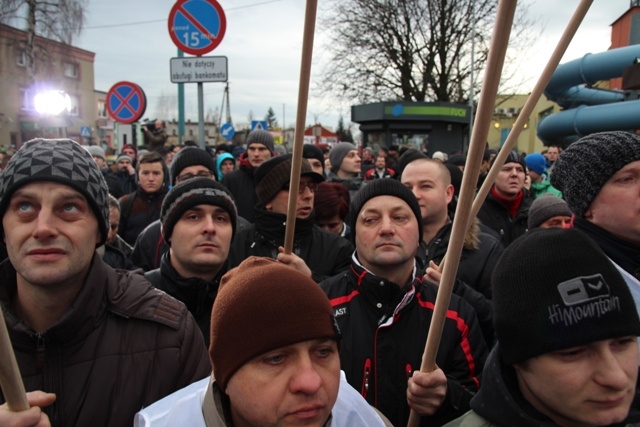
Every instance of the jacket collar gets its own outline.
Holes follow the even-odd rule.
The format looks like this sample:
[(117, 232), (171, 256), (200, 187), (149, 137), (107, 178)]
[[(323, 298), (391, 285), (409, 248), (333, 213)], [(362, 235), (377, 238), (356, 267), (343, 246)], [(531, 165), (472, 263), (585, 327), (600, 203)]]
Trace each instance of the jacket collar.
[[(267, 211), (261, 206), (257, 206), (254, 210), (254, 222), (256, 232), (268, 240), (272, 241), (279, 246), (283, 246), (286, 227), (287, 216), (282, 214)], [(295, 236), (296, 240), (311, 235), (315, 221), (315, 216), (313, 213), (309, 218), (303, 219), (295, 219)]]
[(16, 293), (17, 287), (16, 271), (7, 258), (0, 266), (0, 276), (6, 279), (0, 291), (0, 302), (3, 306), (7, 323), (10, 328), (23, 333), (16, 336), (16, 340), (24, 339), (23, 343), (28, 343), (37, 335), (43, 338), (47, 342), (57, 342), (80, 341), (88, 335), (107, 313), (107, 304), (104, 296), (107, 291), (108, 267), (97, 254), (94, 254), (88, 274), (83, 286), (70, 306), (59, 321), (41, 334), (36, 334), (34, 330), (11, 312), (9, 308)]
[(196, 317), (210, 308), (218, 292), (220, 279), (227, 269), (227, 263), (224, 264), (212, 282), (197, 277), (185, 278), (179, 274), (171, 264), (169, 251), (162, 255), (160, 266), (160, 271), (165, 291), (176, 298), (185, 303), (190, 312)]

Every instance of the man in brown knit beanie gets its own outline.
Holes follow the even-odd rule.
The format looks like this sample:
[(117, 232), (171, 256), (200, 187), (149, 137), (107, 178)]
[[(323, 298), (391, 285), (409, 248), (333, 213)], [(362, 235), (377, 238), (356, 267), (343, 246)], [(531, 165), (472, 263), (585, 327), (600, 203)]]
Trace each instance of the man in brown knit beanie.
[(212, 377), (193, 384), (145, 409), (136, 416), (135, 426), (183, 425), (196, 426), (330, 426), (383, 426), (383, 420), (346, 381), (340, 371), (339, 348), (340, 333), (329, 301), (322, 291), (310, 278), (283, 264), (267, 258), (251, 257), (222, 277), (218, 296), (214, 304), (211, 322), (211, 336), (210, 355), (213, 366)]

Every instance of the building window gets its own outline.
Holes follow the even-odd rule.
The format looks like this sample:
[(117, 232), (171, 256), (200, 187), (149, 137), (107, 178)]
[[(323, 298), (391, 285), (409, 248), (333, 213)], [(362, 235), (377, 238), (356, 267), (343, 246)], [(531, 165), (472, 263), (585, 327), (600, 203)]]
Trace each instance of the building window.
[(31, 89), (21, 88), (20, 91), (20, 106), (21, 110), (26, 111), (35, 111), (34, 100), (35, 93)]
[(189, 133), (188, 131), (190, 137), (194, 136), (193, 135), (193, 129), (189, 129)]
[(69, 116), (73, 116), (75, 117), (79, 116), (79, 111), (80, 107), (79, 98), (77, 95), (73, 95), (69, 94), (70, 100), (71, 108), (68, 113)]
[(107, 110), (106, 105), (106, 101), (104, 100), (99, 100), (98, 103), (98, 117), (101, 118), (108, 118)]
[(65, 62), (63, 64), (64, 69), (63, 70), (64, 76), (67, 77), (77, 79), (79, 76), (79, 69), (78, 64), (75, 63)]
[(16, 56), (16, 64), (20, 67), (26, 67), (27, 65), (27, 58), (26, 51), (22, 50), (18, 50)]

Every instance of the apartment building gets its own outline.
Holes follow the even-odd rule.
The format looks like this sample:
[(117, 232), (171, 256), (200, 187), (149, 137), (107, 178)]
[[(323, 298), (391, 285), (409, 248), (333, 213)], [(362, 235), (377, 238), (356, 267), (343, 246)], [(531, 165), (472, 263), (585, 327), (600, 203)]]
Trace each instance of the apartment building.
[[(35, 37), (33, 53), (33, 73), (28, 66), (29, 60), (26, 47), (27, 39), (27, 32), (0, 23), (0, 106), (0, 146), (19, 148), (21, 144), (35, 137), (68, 137), (85, 144), (96, 144), (102, 141), (107, 142), (111, 139), (109, 129), (113, 128), (105, 108), (106, 92), (94, 91), (94, 63), (95, 53), (40, 37)], [(34, 98), (36, 94), (47, 91), (60, 91), (68, 95), (69, 111), (58, 115), (48, 115), (39, 113), (36, 109)]]

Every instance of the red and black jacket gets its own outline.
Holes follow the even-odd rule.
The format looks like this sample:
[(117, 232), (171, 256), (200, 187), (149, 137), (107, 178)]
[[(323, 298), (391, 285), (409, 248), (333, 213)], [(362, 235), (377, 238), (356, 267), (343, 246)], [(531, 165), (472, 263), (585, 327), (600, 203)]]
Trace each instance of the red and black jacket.
[[(355, 257), (349, 270), (325, 280), (320, 285), (330, 299), (343, 337), (341, 345), (341, 368), (345, 371), (348, 382), (364, 396), (368, 402), (380, 410), (396, 426), (406, 425), (410, 411), (406, 399), (407, 381), (413, 371), (419, 370), (427, 336), (433, 313), (437, 290), (434, 284), (422, 283), (422, 272), (414, 268), (414, 279), (402, 288), (396, 284), (370, 273), (359, 264)], [(447, 396), (441, 407), (434, 415), (422, 421), (430, 426), (442, 425), (469, 410), (469, 401), (480, 384), (480, 377), (487, 354), (487, 348), (473, 308), (458, 296), (452, 295), (436, 362), (449, 379)]]

